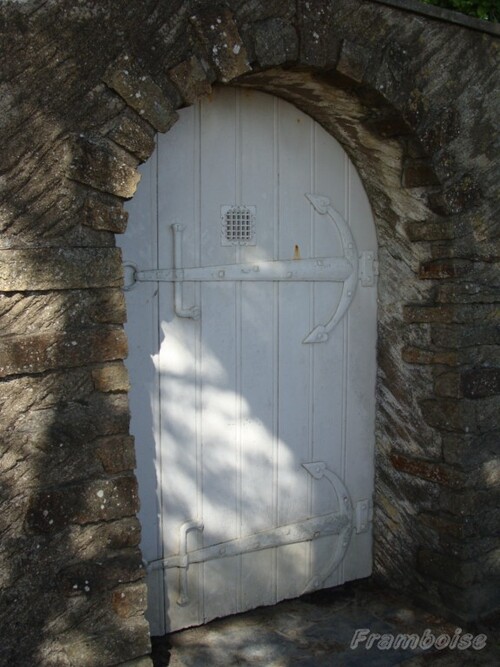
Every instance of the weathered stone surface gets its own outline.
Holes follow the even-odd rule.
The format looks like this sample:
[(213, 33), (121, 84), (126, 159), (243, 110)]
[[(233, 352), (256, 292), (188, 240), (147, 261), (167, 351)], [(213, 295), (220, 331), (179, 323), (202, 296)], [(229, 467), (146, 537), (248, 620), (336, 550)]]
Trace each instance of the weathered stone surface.
[(28, 528), (36, 533), (56, 533), (70, 524), (81, 524), (96, 523), (100, 521), (109, 521), (128, 516), (134, 516), (138, 509), (137, 483), (133, 476), (123, 476), (110, 479), (94, 480), (85, 484), (69, 485), (64, 488), (40, 493), (33, 496), (27, 518)]
[(256, 58), (261, 67), (267, 67), (292, 61), (296, 61), (298, 56), (298, 41), (297, 34), (293, 26), (289, 23), (281, 19), (273, 18), (257, 24), (255, 28), (255, 44), (254, 46)]
[[(97, 616), (97, 610), (93, 609), (87, 616), (86, 623), (82, 623), (77, 629), (70, 629), (60, 636), (58, 641), (48, 655), (56, 655), (67, 661), (65, 665), (77, 665), (81, 667), (100, 667), (104, 665), (114, 666), (128, 664), (131, 657), (136, 656), (145, 662), (138, 664), (152, 666), (148, 658), (143, 658), (151, 651), (148, 626), (146, 619), (133, 616), (128, 619), (120, 618), (115, 615), (103, 617)], [(73, 615), (83, 616), (85, 604), (72, 609)], [(102, 599), (101, 604), (103, 608), (109, 603), (109, 599)], [(73, 598), (74, 602), (80, 598)], [(121, 627), (121, 631), (116, 630)]]
[(100, 560), (114, 551), (138, 546), (140, 541), (140, 525), (136, 517), (128, 517), (113, 521), (95, 524), (79, 525), (73, 525), (68, 528), (68, 542), (71, 546), (70, 558), (78, 561), (95, 559)]
[(173, 68), (169, 70), (168, 74), (170, 78), (178, 88), (185, 103), (191, 104), (200, 98), (210, 94), (212, 90), (212, 87), (206, 71), (201, 61), (196, 56), (192, 56), (189, 59), (180, 63)]
[(101, 198), (94, 196), (90, 196), (85, 200), (83, 215), (83, 224), (87, 225), (93, 229), (110, 231), (116, 233), (123, 233), (126, 228), (128, 220), (128, 213), (124, 211), (122, 205), (114, 202), (104, 202)]
[(449, 186), (440, 193), (432, 194), (428, 197), (431, 208), (439, 214), (450, 215), (461, 213), (471, 207), (475, 206), (480, 202), (482, 193), (480, 187), (471, 175), (467, 174), (462, 177), (459, 182)]
[(439, 365), (456, 366), (459, 362), (459, 356), (456, 351), (427, 350), (411, 346), (409, 346), (403, 349), (402, 357), (405, 362), (413, 364), (426, 364)]
[(336, 68), (337, 72), (355, 83), (361, 83), (370, 61), (370, 54), (368, 50), (359, 44), (354, 43), (345, 39), (342, 45)]
[(106, 84), (120, 95), (128, 105), (160, 132), (166, 132), (175, 122), (178, 116), (170, 102), (165, 96), (160, 88), (147, 73), (143, 71), (132, 56), (125, 53), (120, 56), (107, 70), (103, 78)]
[(476, 578), (477, 566), (474, 561), (464, 562), (460, 563), (454, 558), (447, 557), (446, 555), (434, 552), (424, 548), (418, 553), (418, 567), (425, 575), (431, 575), (433, 579), (437, 579), (453, 585), (459, 585), (465, 587), (474, 582)]
[(477, 427), (476, 420), (476, 413), (469, 404), (467, 411), (461, 401), (448, 399), (441, 399), (439, 400), (428, 400), (423, 402), (421, 407), (424, 417), (428, 423), (436, 427), (447, 431), (466, 432), (470, 431), (475, 432)]
[(500, 394), (500, 368), (480, 368), (478, 369), (472, 369), (462, 374), (461, 379), (461, 388), (465, 397), (475, 399)]
[(107, 364), (107, 365), (96, 368), (92, 370), (92, 378), (96, 391), (109, 392), (125, 392), (129, 390), (130, 386), (127, 368), (122, 364)]
[(497, 430), (487, 433), (478, 435), (450, 434), (443, 435), (443, 454), (445, 461), (467, 470), (473, 469), (477, 470), (480, 465), (484, 464), (488, 465), (491, 459), (495, 461), (500, 459), (500, 434)]
[(42, 248), (25, 250), (0, 250), (0, 290), (7, 292), (53, 290), (104, 287), (120, 287), (122, 283), (121, 257), (119, 250), (112, 248), (89, 249), (85, 248)]
[(4, 335), (26, 335), (43, 333), (49, 331), (68, 331), (85, 329), (100, 324), (122, 324), (126, 317), (123, 293), (120, 289), (83, 289), (45, 292), (28, 294), (16, 292), (0, 294), (0, 329)]
[(126, 154), (114, 147), (111, 142), (100, 139), (80, 136), (74, 141), (73, 152), (74, 156), (68, 168), (68, 177), (74, 180), (100, 190), (125, 198), (131, 197), (134, 193), (140, 177), (132, 161), (126, 158)]
[(228, 82), (232, 79), (243, 74), (251, 69), (247, 59), (247, 53), (231, 11), (228, 8), (218, 5), (209, 8), (205, 7), (202, 11), (198, 11), (191, 17), (191, 21), (204, 48), (207, 56), (222, 82)]
[(498, 303), (498, 288), (494, 284), (480, 284), (468, 281), (450, 284), (449, 283), (439, 284), (436, 290), (436, 303), (477, 303), (481, 304), (490, 303)]
[(463, 473), (449, 466), (432, 461), (433, 462), (411, 459), (400, 454), (395, 453), (391, 455), (391, 461), (394, 467), (398, 470), (437, 483), (455, 488), (460, 488), (464, 486), (464, 478)]
[[(431, 343), (438, 347), (471, 348), (475, 346), (496, 346), (500, 340), (500, 334), (499, 325), (494, 323), (493, 318), (489, 317), (484, 319), (486, 325), (480, 325), (471, 317), (470, 321), (458, 324), (433, 326), (431, 333)], [(493, 320), (491, 323), (487, 320)]]
[(101, 463), (105, 472), (112, 474), (133, 470), (136, 466), (134, 443), (133, 437), (129, 436), (118, 435), (101, 438), (97, 441), (97, 456)]
[(427, 160), (406, 160), (403, 167), (402, 180), (403, 187), (410, 188), (417, 188), (438, 185), (439, 181), (435, 173)]
[(462, 396), (461, 383), (461, 377), (459, 373), (455, 372), (447, 372), (439, 374), (435, 381), (434, 388), (437, 396), (441, 396), (455, 398), (459, 398)]
[[(114, 602), (117, 590), (120, 593), (131, 590), (129, 596), (130, 600), (129, 605), (131, 606), (133, 602), (145, 588), (144, 584), (135, 584), (131, 587), (120, 585), (132, 582), (136, 582), (142, 579), (145, 573), (142, 565), (140, 551), (136, 549), (129, 549), (104, 561), (81, 561), (64, 568), (61, 572), (58, 584), (66, 597), (71, 597), (81, 595), (92, 595), (108, 590), (113, 601), (112, 606), (115, 607)], [(127, 615), (132, 616), (133, 612)]]
[(142, 657), (144, 658), (139, 658), (135, 660), (129, 661), (122, 663), (120, 663), (120, 667), (153, 667), (153, 663), (151, 658), (147, 657)]
[(122, 328), (92, 329), (84, 336), (76, 334), (69, 336), (65, 332), (37, 334), (5, 337), (0, 338), (0, 377), (25, 373), (38, 373), (51, 369), (68, 367), (81, 366), (92, 363), (126, 358), (127, 352), (127, 341)]
[(407, 234), (411, 241), (420, 241), (424, 242), (433, 241), (452, 240), (463, 235), (465, 231), (464, 226), (453, 220), (447, 220), (443, 222), (423, 222), (415, 224), (411, 224), (407, 226)]
[(145, 583), (141, 583), (125, 587), (119, 587), (114, 590), (112, 594), (112, 606), (116, 614), (121, 617), (126, 618), (133, 616), (141, 615), (147, 603), (147, 591)]
[[(419, 522), (432, 528), (440, 534), (440, 539), (443, 534), (455, 538), (457, 541), (466, 539), (474, 536), (476, 532), (474, 524), (470, 519), (464, 520), (455, 516), (451, 516), (439, 515), (426, 512), (419, 515)], [(451, 540), (446, 543), (451, 545)], [(460, 551), (455, 555), (461, 555)]]
[(414, 306), (406, 306), (404, 309), (404, 315), (407, 322), (433, 322), (446, 323), (453, 322), (458, 323), (465, 322), (469, 323), (478, 320), (482, 322), (489, 321), (496, 321), (500, 320), (500, 309), (491, 305), (472, 305), (474, 306), (462, 305)]
[(154, 132), (150, 125), (142, 120), (138, 115), (127, 110), (121, 114), (113, 124), (112, 128), (107, 136), (132, 154), (137, 156), (142, 161), (148, 159), (154, 150), (155, 146)]
[(299, 0), (300, 9), (298, 15), (300, 22), (300, 59), (302, 63), (315, 67), (333, 67), (337, 62), (341, 44), (331, 27), (331, 22), (334, 15), (334, 6), (330, 3), (326, 3), (321, 0)]

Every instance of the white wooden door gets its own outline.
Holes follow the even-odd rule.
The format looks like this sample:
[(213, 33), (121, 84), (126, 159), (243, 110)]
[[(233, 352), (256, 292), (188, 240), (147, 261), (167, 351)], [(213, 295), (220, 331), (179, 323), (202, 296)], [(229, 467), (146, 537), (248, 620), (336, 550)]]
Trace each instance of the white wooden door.
[(137, 196), (129, 205), (130, 223), (122, 244), (126, 266), (132, 430), (136, 438), (144, 557), (148, 564), (149, 614), (153, 635), (171, 631), (371, 574), (371, 499), (373, 488), (374, 405), (376, 324), (375, 233), (368, 201), (357, 174), (341, 146), (314, 121), (283, 100), (255, 91), (222, 89), (198, 105), (181, 111), (180, 120), (167, 135), (158, 137), (157, 152), (145, 167)]

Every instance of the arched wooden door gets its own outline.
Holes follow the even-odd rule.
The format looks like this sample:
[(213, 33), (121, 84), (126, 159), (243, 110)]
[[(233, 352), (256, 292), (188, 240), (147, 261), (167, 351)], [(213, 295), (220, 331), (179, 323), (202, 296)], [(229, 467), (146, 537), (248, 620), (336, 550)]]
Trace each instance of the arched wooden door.
[(262, 93), (235, 89), (221, 89), (199, 104), (181, 112), (179, 121), (167, 135), (159, 136), (156, 154), (145, 167), (137, 195), (129, 205), (130, 227), (121, 242), (125, 264), (130, 352), (132, 430), (136, 439), (143, 533), (142, 546), (148, 570), (149, 614), (153, 635), (164, 633), (371, 574), (371, 499), (373, 488), (376, 320), (376, 237), (368, 200), (356, 172), (341, 146), (315, 122), (286, 102)]

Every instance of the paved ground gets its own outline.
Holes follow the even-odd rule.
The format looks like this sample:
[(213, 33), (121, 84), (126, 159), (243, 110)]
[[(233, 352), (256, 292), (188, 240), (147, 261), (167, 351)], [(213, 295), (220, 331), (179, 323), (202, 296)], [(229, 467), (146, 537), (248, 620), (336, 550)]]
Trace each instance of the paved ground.
[(476, 637), (480, 633), (487, 634), (486, 647), (481, 650), (469, 649), (403, 648), (377, 648), (377, 637), (372, 648), (367, 649), (365, 640), (355, 649), (349, 648), (356, 629), (366, 629), (379, 635), (418, 634), (420, 643), (426, 629), (436, 637), (445, 634), (457, 643), (459, 635), (464, 642), (466, 630), (459, 631), (457, 626), (410, 604), (405, 598), (379, 589), (366, 582), (358, 583), (305, 596), (299, 599), (214, 621), (204, 626), (174, 633), (167, 637), (154, 639), (154, 653), (155, 667), (206, 667), (246, 666), (251, 667), (384, 667), (400, 665), (407, 667), (450, 667), (480, 665), (500, 666), (499, 635), (494, 621), (482, 627), (470, 630)]

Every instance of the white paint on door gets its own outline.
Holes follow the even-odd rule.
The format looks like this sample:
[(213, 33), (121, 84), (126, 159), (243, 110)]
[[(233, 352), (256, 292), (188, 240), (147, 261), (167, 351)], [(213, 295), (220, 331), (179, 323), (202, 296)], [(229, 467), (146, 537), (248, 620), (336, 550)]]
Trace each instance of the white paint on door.
[[(182, 263), (190, 282), (171, 272), (164, 282), (136, 282), (127, 293), (132, 429), (136, 439), (144, 558), (148, 562), (149, 618), (153, 634), (160, 634), (302, 594), (307, 589), (328, 587), (371, 574), (370, 509), (373, 475), (376, 309), (376, 284), (357, 285), (347, 311), (322, 343), (306, 344), (303, 339), (319, 324), (328, 322), (342, 297), (343, 282), (289, 279), (253, 280), (245, 274), (279, 260), (303, 267), (302, 260), (346, 260), (346, 247), (332, 218), (315, 210), (305, 194), (323, 195), (349, 225), (358, 253), (376, 252), (376, 237), (369, 204), (356, 171), (340, 145), (313, 120), (283, 100), (255, 91), (220, 89), (210, 98), (180, 113), (180, 120), (166, 136), (159, 136), (156, 154), (142, 169), (142, 180), (135, 198), (129, 205), (130, 225), (121, 242), (125, 259), (141, 271), (174, 268), (174, 224), (182, 225)], [(246, 206), (254, 216), (254, 244), (224, 243), (224, 215), (234, 206)], [(200, 308), (200, 319), (176, 316), (173, 278), (183, 309)], [(243, 265), (244, 279), (234, 280), (227, 265)], [(213, 279), (196, 278), (197, 267), (213, 267)], [(364, 255), (363, 272), (370, 271), (370, 260)]]

